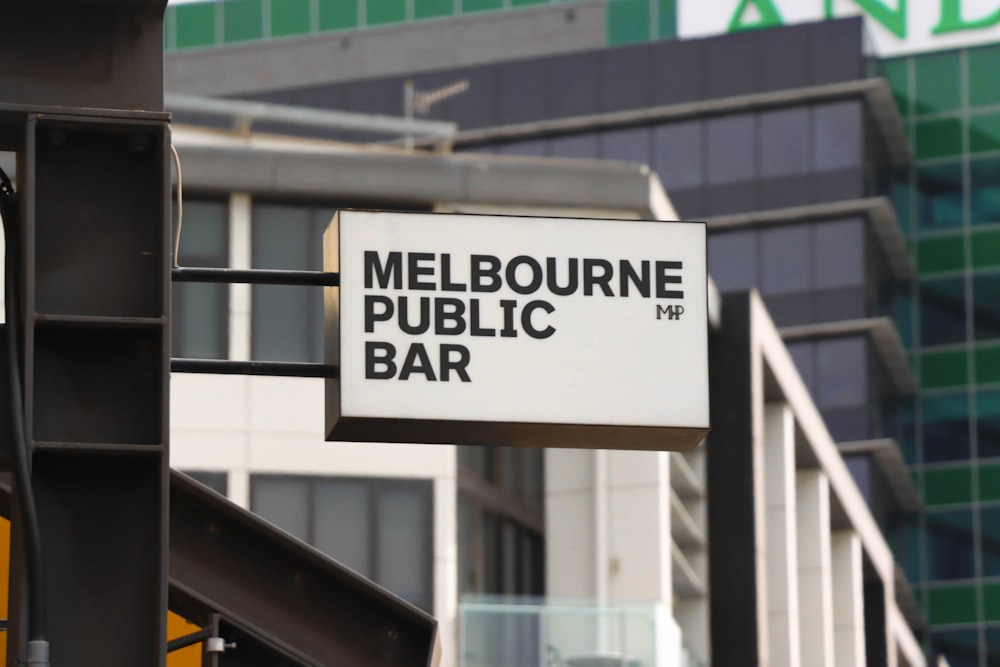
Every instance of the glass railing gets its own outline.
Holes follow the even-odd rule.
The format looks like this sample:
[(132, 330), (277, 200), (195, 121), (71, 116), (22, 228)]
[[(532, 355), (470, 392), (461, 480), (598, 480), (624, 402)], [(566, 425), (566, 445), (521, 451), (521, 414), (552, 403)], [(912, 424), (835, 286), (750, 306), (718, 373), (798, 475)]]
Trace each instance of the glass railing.
[(680, 630), (665, 606), (657, 604), (596, 604), (592, 601), (571, 602), (524, 598), (467, 596), (460, 602), (459, 620), (461, 667), (667, 667), (700, 667), (702, 663), (683, 647)]

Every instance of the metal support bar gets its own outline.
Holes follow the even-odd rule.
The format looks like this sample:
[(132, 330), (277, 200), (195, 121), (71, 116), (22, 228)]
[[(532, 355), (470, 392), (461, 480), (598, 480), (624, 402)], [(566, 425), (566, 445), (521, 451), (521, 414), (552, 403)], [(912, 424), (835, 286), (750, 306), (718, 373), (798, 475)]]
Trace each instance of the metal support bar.
[(212, 628), (205, 628), (183, 636), (170, 640), (167, 644), (167, 652), (170, 653), (185, 648), (202, 641), (210, 637), (214, 636), (215, 632)]
[(331, 378), (339, 378), (339, 365), (298, 362), (243, 361), (205, 359), (171, 358), (171, 372), (272, 376)]
[(171, 272), (171, 277), (174, 282), (229, 283), (323, 286), (339, 286), (339, 273), (314, 271), (276, 270), (185, 267), (184, 267), (174, 267)]
[(267, 103), (244, 100), (234, 100), (179, 94), (166, 94), (165, 101), (167, 109), (173, 112), (183, 112), (228, 117), (246, 122), (247, 126), (256, 121), (277, 122), (300, 126), (406, 136), (411, 134), (439, 139), (452, 137), (457, 131), (457, 124), (452, 122), (406, 118)]
[[(227, 667), (299, 667), (348, 664), (362, 667), (437, 667), (436, 620), (424, 613), (180, 473), (173, 471), (170, 476), (171, 518), (169, 609), (204, 627), (208, 637), (225, 637)], [(0, 478), (0, 517), (11, 517), (11, 492), (8, 483)], [(229, 654), (235, 643), (240, 649)]]

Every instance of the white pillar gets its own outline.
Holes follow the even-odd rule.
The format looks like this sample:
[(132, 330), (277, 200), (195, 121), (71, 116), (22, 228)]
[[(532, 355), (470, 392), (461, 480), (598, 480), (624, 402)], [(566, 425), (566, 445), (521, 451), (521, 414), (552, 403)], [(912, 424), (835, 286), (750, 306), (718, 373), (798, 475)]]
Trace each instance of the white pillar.
[(584, 599), (597, 597), (595, 561), (597, 535), (595, 529), (595, 452), (591, 450), (561, 449), (547, 449), (545, 453), (545, 486), (546, 584), (548, 595), (554, 599)]
[[(229, 313), (229, 358), (235, 360), (249, 360), (251, 356), (251, 285), (247, 284), (231, 283), (229, 287), (230, 306)], [(237, 269), (251, 269), (252, 254), (251, 245), (251, 197), (246, 194), (235, 193), (230, 196), (229, 209), (229, 267)]]
[(853, 530), (841, 530), (833, 533), (831, 537), (831, 550), (835, 652), (838, 667), (866, 667), (863, 596), (863, 582), (862, 559), (860, 540)]
[(608, 451), (607, 456), (607, 565), (608, 571), (607, 588), (609, 600), (628, 601), (653, 601), (665, 604), (668, 610), (672, 608), (672, 567), (669, 458), (666, 452), (620, 451)]
[(828, 479), (820, 469), (801, 470), (797, 474), (797, 507), (800, 637), (802, 664), (818, 667), (834, 667), (832, 580), (830, 541), (830, 508)]
[(764, 459), (766, 511), (766, 546), (768, 624), (770, 666), (775, 667), (800, 667), (800, 652), (796, 502), (795, 442), (794, 418), (790, 409), (785, 403), (773, 403), (765, 406)]

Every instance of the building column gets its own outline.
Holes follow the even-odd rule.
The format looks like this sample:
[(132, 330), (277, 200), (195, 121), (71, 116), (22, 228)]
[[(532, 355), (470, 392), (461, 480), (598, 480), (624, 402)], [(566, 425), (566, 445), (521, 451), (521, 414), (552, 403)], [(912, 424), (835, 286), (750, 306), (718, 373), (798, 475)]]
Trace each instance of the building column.
[(796, 503), (795, 442), (794, 419), (790, 408), (785, 403), (772, 403), (765, 406), (764, 460), (766, 511), (766, 546), (768, 629), (771, 667), (800, 667), (800, 653)]
[(802, 664), (818, 667), (834, 667), (832, 576), (830, 540), (830, 508), (828, 479), (820, 469), (800, 470), (796, 476), (798, 547), (799, 606), (801, 659)]
[(838, 667), (866, 667), (865, 642), (862, 557), (860, 541), (854, 530), (841, 530), (833, 533), (831, 537), (831, 552), (835, 651)]

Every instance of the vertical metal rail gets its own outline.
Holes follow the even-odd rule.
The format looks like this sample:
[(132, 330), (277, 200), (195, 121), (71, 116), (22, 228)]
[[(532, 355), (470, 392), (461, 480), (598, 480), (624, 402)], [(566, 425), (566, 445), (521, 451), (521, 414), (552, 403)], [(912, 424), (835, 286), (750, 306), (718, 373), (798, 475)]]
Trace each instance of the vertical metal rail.
[(18, 246), (23, 348), (24, 425), (42, 552), (40, 563), (47, 585), (45, 635), (51, 648), (49, 658), (30, 656), (24, 610), (32, 603), (25, 582), (25, 507), (16, 501), (12, 508), (11, 628), (8, 637), (7, 664), (164, 665), (167, 602), (169, 309), (169, 117), (162, 112), (163, 16), (166, 0), (131, 0), (126, 4), (95, 0), (12, 0), (4, 5), (2, 27), (5, 55), (0, 64), (0, 148), (17, 153), (21, 240)]

